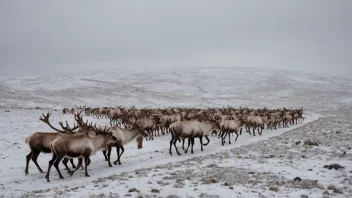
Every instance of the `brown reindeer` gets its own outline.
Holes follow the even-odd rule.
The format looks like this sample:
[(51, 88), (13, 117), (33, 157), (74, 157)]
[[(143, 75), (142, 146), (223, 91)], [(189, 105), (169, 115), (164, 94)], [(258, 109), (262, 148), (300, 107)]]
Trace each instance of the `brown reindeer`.
[(65, 114), (69, 114), (70, 113), (70, 109), (68, 108), (63, 108), (62, 113)]
[[(176, 145), (177, 141), (177, 140), (189, 138), (189, 145), (192, 143), (191, 152), (192, 154), (193, 152), (194, 138), (200, 137), (201, 147), (201, 151), (203, 151), (203, 145), (205, 146), (209, 143), (209, 141), (208, 137), (210, 135), (215, 131), (219, 131), (220, 127), (217, 121), (218, 120), (213, 117), (213, 113), (211, 116), (207, 116), (205, 117), (207, 121), (203, 122), (197, 121), (199, 120), (187, 121), (178, 121), (171, 124), (170, 127), (171, 136), (169, 153), (172, 155), (172, 144), (173, 144), (178, 155), (181, 155), (178, 150)], [(202, 140), (203, 135), (204, 136), (205, 136), (208, 141), (206, 144), (203, 144)], [(189, 147), (188, 145), (188, 147), (185, 151), (186, 154), (187, 152)]]
[[(60, 124), (63, 130), (60, 130), (51, 125), (49, 121), (50, 113), (47, 113), (47, 115), (42, 114), (40, 118), (40, 120), (46, 123), (53, 129), (58, 132), (56, 133), (44, 132), (36, 132), (26, 138), (25, 141), (29, 146), (31, 150), (29, 154), (26, 157), (26, 163), (25, 174), (28, 175), (28, 170), (29, 162), (32, 158), (32, 160), (38, 168), (39, 172), (43, 173), (43, 170), (42, 170), (37, 162), (38, 157), (41, 152), (46, 153), (51, 153), (51, 149), (50, 146), (51, 142), (59, 137), (67, 135), (73, 135), (77, 134), (72, 131), (75, 130), (79, 127), (75, 126), (71, 129), (67, 123), (66, 128), (61, 122)], [(81, 117), (80, 117), (76, 115), (75, 116), (76, 121), (80, 121)], [(72, 165), (75, 169), (75, 167), (72, 160), (71, 163)], [(68, 168), (66, 164), (65, 166)]]
[(222, 140), (222, 146), (224, 146), (225, 139), (228, 134), (229, 138), (229, 144), (231, 144), (230, 133), (234, 133), (236, 134), (236, 138), (235, 141), (237, 141), (238, 135), (239, 137), (238, 132), (241, 134), (242, 134), (242, 126), (243, 128), (246, 124), (247, 117), (243, 116), (238, 116), (237, 114), (235, 115), (237, 119), (235, 120), (225, 120), (220, 123), (222, 134), (221, 136)]
[[(121, 160), (120, 162), (121, 157), (124, 152), (124, 145), (130, 142), (137, 137), (137, 139), (138, 149), (142, 148), (143, 136), (146, 137), (149, 135), (145, 133), (145, 129), (141, 127), (140, 120), (139, 116), (134, 116), (134, 120), (129, 117), (127, 113), (122, 114), (122, 119), (132, 127), (128, 129), (123, 129), (117, 126), (114, 126), (109, 129), (112, 133), (115, 138), (116, 136), (116, 142), (115, 144), (110, 146), (107, 153), (108, 157), (109, 158), (110, 158), (111, 152), (111, 147), (116, 147), (117, 154), (118, 158), (114, 163), (116, 166), (117, 162), (120, 166), (121, 164)], [(122, 152), (120, 154), (120, 148)], [(104, 154), (106, 157), (105, 153)]]
[[(87, 169), (89, 162), (89, 157), (95, 153), (100, 150), (105, 150), (115, 143), (117, 139), (113, 136), (111, 132), (109, 132), (110, 128), (106, 128), (103, 130), (93, 127), (94, 130), (97, 134), (97, 136), (93, 137), (85, 135), (67, 136), (62, 136), (52, 141), (51, 146), (52, 151), (53, 155), (52, 159), (49, 161), (49, 165), (47, 173), (45, 177), (47, 180), (47, 182), (50, 182), (49, 175), (50, 177), (50, 170), (53, 164), (59, 174), (60, 179), (64, 179), (59, 169), (59, 164), (61, 160), (65, 157), (72, 158), (83, 158), (85, 163), (85, 176), (89, 177)], [(79, 160), (79, 163), (75, 170), (70, 173), (71, 176), (82, 164), (82, 160)], [(111, 166), (110, 159), (108, 159), (109, 166)]]

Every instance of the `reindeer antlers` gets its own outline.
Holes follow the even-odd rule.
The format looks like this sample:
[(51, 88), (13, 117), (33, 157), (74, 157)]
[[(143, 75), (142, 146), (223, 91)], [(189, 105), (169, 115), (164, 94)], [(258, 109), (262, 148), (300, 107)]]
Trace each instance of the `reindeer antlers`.
[(87, 126), (88, 121), (87, 119), (86, 123), (84, 123), (82, 115), (79, 113), (78, 113), (74, 115), (74, 118), (78, 125), (81, 126)]
[(65, 125), (64, 127), (62, 122), (59, 122), (60, 126), (66, 131), (72, 132), (80, 127), (78, 124), (77, 127), (75, 123), (73, 128), (69, 127), (69, 125), (67, 121), (66, 122), (66, 127)]
[(58, 129), (51, 125), (50, 121), (49, 123), (49, 118), (51, 114), (51, 113), (48, 112), (45, 116), (42, 112), (42, 115), (39, 119), (49, 125), (49, 127), (50, 127), (55, 130), (62, 133), (66, 133), (68, 131), (64, 128), (63, 127), (64, 131)]
[(94, 124), (94, 126), (91, 125), (91, 126), (93, 130), (94, 131), (99, 135), (112, 135), (112, 132), (110, 131), (110, 127), (105, 126), (103, 130), (101, 128), (97, 127), (97, 124)]
[(124, 112), (121, 117), (123, 121), (130, 125), (134, 127), (139, 127), (140, 121), (139, 116), (135, 115), (134, 116), (134, 121), (131, 121), (130, 116), (127, 112)]

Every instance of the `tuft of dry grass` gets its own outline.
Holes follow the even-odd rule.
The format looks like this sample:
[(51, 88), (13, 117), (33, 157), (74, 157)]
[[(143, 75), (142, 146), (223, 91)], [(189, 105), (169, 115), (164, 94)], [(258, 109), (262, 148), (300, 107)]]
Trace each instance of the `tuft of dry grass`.
[(168, 195), (167, 198), (181, 198), (179, 196), (175, 195)]
[(270, 189), (268, 190), (276, 192), (280, 191), (281, 190), (277, 187), (274, 187), (272, 186), (268, 188)]
[(334, 193), (339, 194), (343, 194), (343, 191), (342, 193), (341, 189), (336, 188), (334, 185), (330, 185), (326, 188), (329, 190), (332, 190)]

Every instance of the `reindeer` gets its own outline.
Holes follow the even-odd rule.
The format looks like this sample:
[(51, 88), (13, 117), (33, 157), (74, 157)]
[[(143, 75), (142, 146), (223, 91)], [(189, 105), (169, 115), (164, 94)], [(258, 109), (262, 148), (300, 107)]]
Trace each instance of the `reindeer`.
[(108, 112), (108, 117), (110, 120), (110, 124), (112, 127), (114, 123), (116, 124), (120, 124), (119, 120), (121, 117), (123, 113), (123, 109), (117, 108), (112, 108), (114, 109), (110, 109)]
[(69, 112), (70, 114), (74, 114), (75, 112), (75, 108), (71, 108)]
[(257, 128), (259, 134), (262, 135), (262, 131), (264, 128), (264, 122), (261, 116), (262, 115), (255, 115), (259, 113), (251, 113), (253, 114), (249, 114), (251, 115), (247, 117), (246, 124), (246, 128), (248, 128), (247, 133), (248, 131), (251, 135), (250, 131), (250, 127), (253, 127), (253, 134), (255, 137), (255, 129)]
[(303, 107), (299, 109), (296, 109), (293, 113), (293, 118), (296, 122), (296, 125), (298, 123), (298, 119), (302, 119), (301, 120), (302, 123), (304, 121), (303, 112)]
[(226, 120), (222, 121), (220, 125), (221, 127), (221, 131), (225, 132), (221, 135), (222, 141), (222, 146), (224, 146), (225, 139), (228, 134), (229, 138), (229, 144), (231, 144), (230, 133), (234, 133), (236, 134), (236, 138), (235, 140), (236, 142), (239, 135), (238, 134), (239, 131), (241, 135), (242, 133), (242, 126), (243, 128), (246, 124), (246, 122), (247, 118), (243, 116), (239, 116), (235, 115), (237, 119), (238, 120)]
[[(209, 117), (207, 117), (209, 121), (203, 122), (201, 122), (196, 120), (190, 121), (182, 121), (174, 122), (174, 123), (170, 125), (170, 129), (172, 137), (171, 141), (170, 142), (170, 150), (169, 152), (171, 156), (172, 154), (172, 144), (173, 144), (175, 148), (178, 155), (181, 155), (178, 150), (176, 146), (176, 142), (181, 138), (181, 139), (190, 138), (194, 138), (199, 137), (200, 139), (201, 145), (201, 151), (203, 151), (203, 147), (202, 138), (204, 136), (207, 138), (208, 142), (206, 145), (209, 143), (209, 139), (207, 137), (208, 136), (215, 131), (221, 130), (220, 129), (220, 127), (216, 120)], [(191, 139), (192, 144), (191, 153), (193, 153), (193, 150), (194, 140)], [(185, 152), (186, 154), (188, 150), (188, 147)]]
[(67, 114), (70, 113), (70, 109), (68, 108), (63, 108), (62, 112), (63, 114)]
[(96, 118), (105, 118), (106, 117), (109, 110), (109, 107), (101, 107), (103, 108), (99, 108), (96, 116), (98, 117)]
[[(87, 169), (89, 162), (89, 157), (95, 153), (100, 150), (107, 150), (111, 145), (115, 144), (117, 139), (113, 136), (111, 132), (109, 132), (110, 128), (105, 128), (103, 131), (95, 127), (93, 127), (94, 131), (98, 134), (94, 138), (86, 135), (66, 136), (62, 136), (52, 141), (51, 146), (52, 151), (53, 155), (52, 159), (49, 161), (49, 165), (47, 173), (45, 177), (47, 180), (47, 182), (50, 182), (49, 175), (50, 177), (50, 170), (53, 164), (59, 174), (60, 179), (64, 179), (59, 169), (59, 164), (61, 160), (65, 157), (72, 158), (83, 158), (85, 163), (85, 176), (89, 177)], [(81, 159), (77, 168), (69, 174), (71, 175), (83, 164)], [(109, 166), (111, 166), (110, 159), (108, 159)]]
[(268, 126), (268, 122), (270, 118), (270, 113), (266, 111), (267, 112), (262, 113), (261, 117), (263, 122), (263, 127), (264, 129), (264, 125), (267, 124)]
[(92, 114), (92, 110), (94, 110), (90, 107), (86, 107), (84, 110), (86, 116), (90, 116)]
[(160, 116), (161, 130), (167, 133), (169, 132), (169, 128), (172, 123), (177, 122), (182, 120), (182, 118), (180, 114), (176, 115), (162, 115), (161, 118)]
[[(38, 157), (41, 152), (46, 153), (51, 153), (51, 149), (50, 146), (51, 142), (59, 137), (69, 135), (71, 135), (77, 134), (72, 131), (75, 130), (79, 127), (75, 126), (71, 129), (67, 123), (66, 128), (61, 122), (60, 124), (63, 130), (60, 130), (51, 125), (49, 121), (50, 113), (47, 113), (47, 115), (42, 114), (40, 118), (40, 120), (46, 123), (53, 129), (58, 132), (56, 133), (44, 132), (36, 132), (29, 136), (25, 139), (25, 143), (28, 144), (31, 150), (29, 154), (26, 157), (26, 163), (25, 174), (28, 175), (28, 170), (29, 162), (32, 158), (33, 163), (34, 162), (38, 169), (40, 173), (43, 173), (43, 171), (37, 162)], [(76, 121), (81, 119), (81, 117), (75, 116)], [(76, 168), (75, 167), (72, 160), (71, 161), (72, 167)], [(65, 166), (68, 168), (66, 163)]]
[(289, 127), (288, 124), (289, 123), (292, 125), (294, 121), (293, 116), (293, 112), (289, 111), (285, 111), (284, 115), (283, 116), (283, 127), (287, 127), (287, 128)]
[[(115, 138), (116, 138), (116, 143), (108, 148), (108, 158), (110, 158), (111, 152), (111, 148), (112, 146), (116, 147), (116, 150), (118, 158), (114, 163), (116, 166), (118, 162), (118, 164), (121, 165), (120, 157), (121, 159), (121, 157), (124, 152), (124, 145), (130, 142), (137, 137), (138, 149), (142, 148), (143, 135), (145, 137), (149, 136), (144, 131), (146, 130), (145, 129), (141, 127), (141, 122), (139, 118), (140, 117), (135, 117), (134, 121), (131, 121), (125, 113), (122, 117), (122, 119), (130, 125), (132, 126), (131, 128), (127, 129), (123, 129), (117, 126), (114, 126), (110, 128), (110, 130)], [(122, 152), (120, 154), (120, 148)]]
[(278, 125), (281, 121), (281, 112), (276, 112), (274, 113), (270, 113), (269, 119), (267, 125), (267, 129), (272, 129), (274, 127), (276, 130)]

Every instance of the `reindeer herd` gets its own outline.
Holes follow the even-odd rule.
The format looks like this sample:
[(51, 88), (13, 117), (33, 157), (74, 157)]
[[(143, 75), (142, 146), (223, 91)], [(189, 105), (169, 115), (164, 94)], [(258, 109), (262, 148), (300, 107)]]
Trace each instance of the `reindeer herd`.
[[(72, 127), (67, 123), (59, 122), (60, 128), (54, 127), (50, 121), (50, 113), (40, 115), (40, 120), (47, 124), (55, 132), (36, 132), (26, 138), (25, 141), (29, 146), (31, 151), (26, 157), (26, 163), (25, 174), (28, 175), (28, 166), (31, 159), (37, 167), (40, 173), (44, 172), (36, 161), (40, 153), (52, 153), (52, 158), (49, 162), (48, 170), (45, 177), (49, 183), (50, 170), (53, 164), (61, 179), (63, 179), (59, 166), (61, 160), (69, 175), (73, 175), (75, 171), (82, 167), (85, 171), (85, 176), (89, 177), (87, 167), (91, 164), (90, 156), (101, 150), (110, 168), (112, 166), (110, 159), (112, 148), (116, 146), (117, 160), (113, 163), (121, 165), (121, 157), (125, 150), (124, 146), (136, 138), (138, 149), (142, 148), (143, 140), (144, 139), (153, 141), (155, 136), (166, 135), (171, 134), (169, 152), (172, 156), (172, 147), (174, 147), (178, 155), (181, 155), (177, 147), (177, 141), (182, 142), (182, 148), (186, 154), (190, 146), (193, 154), (194, 139), (199, 138), (202, 152), (204, 146), (208, 145), (210, 141), (209, 136), (216, 136), (221, 139), (221, 144), (226, 143), (226, 137), (228, 137), (228, 143), (231, 144), (231, 134), (236, 134), (235, 142), (244, 129), (250, 135), (255, 136), (256, 132), (260, 135), (265, 127), (271, 130), (280, 127), (286, 127), (304, 121), (303, 108), (295, 109), (269, 109), (265, 108), (261, 109), (257, 109), (241, 108), (237, 109), (232, 107), (222, 108), (212, 108), (204, 109), (173, 107), (154, 109), (149, 108), (139, 109), (134, 107), (128, 108), (120, 106), (115, 108), (108, 107), (98, 108), (93, 108), (82, 106), (73, 108), (64, 108), (62, 112), (65, 114), (74, 114), (74, 123)], [(86, 118), (90, 116), (96, 119), (109, 119), (111, 125), (107, 126), (101, 126), (83, 119), (83, 113)], [(78, 159), (77, 167), (73, 161), (74, 157)], [(73, 170), (71, 170), (67, 165), (70, 160)], [(184, 144), (186, 139), (188, 140), (188, 146), (186, 149)], [(203, 136), (208, 142), (203, 144)]]

